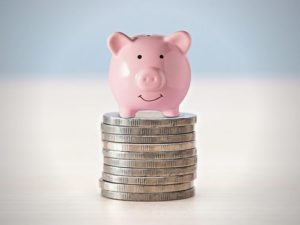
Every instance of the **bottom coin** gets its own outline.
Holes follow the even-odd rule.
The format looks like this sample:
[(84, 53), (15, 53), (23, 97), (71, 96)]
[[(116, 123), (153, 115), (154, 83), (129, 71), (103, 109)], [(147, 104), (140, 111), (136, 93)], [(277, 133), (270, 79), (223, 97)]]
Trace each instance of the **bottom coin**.
[(101, 192), (102, 196), (108, 198), (120, 200), (131, 201), (161, 201), (176, 200), (188, 198), (194, 196), (195, 192), (194, 188), (192, 188), (182, 191), (171, 192), (157, 193), (130, 193), (118, 192), (103, 190)]

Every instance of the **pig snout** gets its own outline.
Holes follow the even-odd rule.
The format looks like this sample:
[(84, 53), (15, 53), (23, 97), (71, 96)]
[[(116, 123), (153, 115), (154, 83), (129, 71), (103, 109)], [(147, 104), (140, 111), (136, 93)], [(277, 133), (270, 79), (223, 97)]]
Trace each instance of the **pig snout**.
[(143, 91), (157, 91), (161, 89), (165, 85), (166, 81), (165, 77), (162, 71), (158, 69), (154, 68), (147, 68), (149, 69), (144, 69), (138, 72), (136, 75), (135, 80), (136, 78), (136, 83), (139, 89)]

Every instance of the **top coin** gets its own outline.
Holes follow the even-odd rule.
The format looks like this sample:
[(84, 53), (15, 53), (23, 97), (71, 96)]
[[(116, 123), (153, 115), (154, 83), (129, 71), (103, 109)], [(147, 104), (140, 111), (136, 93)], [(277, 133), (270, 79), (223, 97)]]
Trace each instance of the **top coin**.
[(130, 118), (123, 118), (118, 115), (120, 114), (116, 112), (113, 112), (109, 113), (105, 113), (103, 116), (103, 123), (106, 124), (117, 126), (143, 127), (172, 127), (177, 126), (192, 125), (196, 123), (197, 118), (195, 114), (187, 113), (181, 113), (180, 116), (176, 117), (165, 117), (161, 116), (161, 114), (150, 112), (144, 112), (139, 114), (138, 113), (136, 117)]

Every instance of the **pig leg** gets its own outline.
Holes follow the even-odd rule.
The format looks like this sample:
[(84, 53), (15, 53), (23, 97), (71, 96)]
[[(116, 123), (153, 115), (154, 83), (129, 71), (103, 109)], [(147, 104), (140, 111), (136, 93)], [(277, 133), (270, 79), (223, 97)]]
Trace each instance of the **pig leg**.
[(180, 112), (179, 114), (179, 109), (177, 106), (176, 108), (165, 110), (162, 111), (162, 114), (167, 117), (174, 117), (179, 116)]
[(125, 118), (134, 117), (137, 111), (137, 110), (130, 109), (128, 108), (122, 107), (119, 109), (119, 113), (121, 117)]

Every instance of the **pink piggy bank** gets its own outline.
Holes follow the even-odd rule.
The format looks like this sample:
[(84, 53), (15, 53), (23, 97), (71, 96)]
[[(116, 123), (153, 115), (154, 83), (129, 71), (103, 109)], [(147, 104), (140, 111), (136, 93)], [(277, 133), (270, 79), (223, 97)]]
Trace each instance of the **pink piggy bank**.
[(179, 115), (179, 106), (187, 93), (190, 85), (191, 75), (190, 67), (186, 55), (191, 43), (190, 35), (184, 31), (179, 31), (167, 36), (151, 35), (141, 35), (129, 37), (122, 33), (118, 32), (111, 34), (108, 39), (108, 46), (112, 54), (112, 57), (109, 72), (109, 84), (116, 99), (119, 105), (119, 112), (120, 116), (126, 118), (135, 116), (136, 112), (143, 110), (153, 110), (160, 111), (165, 117), (174, 117)]

